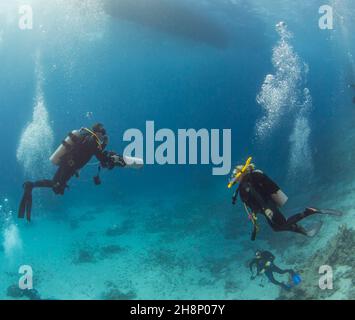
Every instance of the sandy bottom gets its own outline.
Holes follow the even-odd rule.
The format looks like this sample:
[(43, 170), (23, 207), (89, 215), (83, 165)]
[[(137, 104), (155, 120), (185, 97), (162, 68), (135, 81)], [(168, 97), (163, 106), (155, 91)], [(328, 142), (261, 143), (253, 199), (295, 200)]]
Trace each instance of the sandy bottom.
[[(251, 282), (247, 263), (257, 248), (271, 250), (277, 257), (276, 263), (281, 267), (295, 268), (317, 250), (324, 247), (329, 239), (336, 234), (340, 224), (355, 228), (355, 209), (352, 205), (355, 186), (349, 185), (335, 198), (335, 190), (323, 190), (324, 197), (318, 200), (318, 206), (334, 208), (344, 211), (344, 216), (340, 218), (325, 216), (314, 217), (312, 221), (323, 222), (322, 230), (315, 238), (309, 239), (298, 235), (282, 233), (274, 234), (264, 222), (258, 239), (254, 244), (250, 240), (250, 225), (241, 207), (235, 208), (225, 199), (215, 199), (215, 203), (207, 205), (193, 195), (183, 201), (178, 197), (156, 201), (141, 199), (119, 205), (96, 208), (82, 206), (68, 209), (64, 219), (49, 218), (54, 214), (47, 213), (47, 218), (35, 218), (31, 224), (13, 219), (15, 227), (2, 230), (3, 245), (0, 251), (0, 299), (9, 299), (6, 288), (17, 283), (20, 277), (18, 270), (21, 265), (30, 265), (34, 273), (34, 285), (43, 299), (277, 299), (281, 290), (262, 277)], [(333, 298), (353, 298), (338, 292)], [(332, 195), (333, 200), (329, 201), (328, 193)], [(344, 283), (344, 292), (349, 283)]]

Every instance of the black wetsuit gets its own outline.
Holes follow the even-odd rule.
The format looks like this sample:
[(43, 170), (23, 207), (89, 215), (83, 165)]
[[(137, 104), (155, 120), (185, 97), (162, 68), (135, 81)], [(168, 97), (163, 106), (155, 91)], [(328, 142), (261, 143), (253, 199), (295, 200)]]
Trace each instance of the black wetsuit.
[(60, 159), (59, 167), (52, 180), (41, 180), (34, 183), (34, 187), (38, 187), (53, 188), (54, 194), (63, 195), (67, 187), (67, 183), (74, 175), (78, 175), (78, 171), (84, 167), (91, 159), (94, 155), (98, 159), (102, 167), (106, 168), (110, 166), (110, 161), (109, 152), (104, 151), (106, 144), (99, 144), (94, 136), (88, 132), (81, 129), (79, 138), (71, 133), (72, 140), (74, 140), (74, 147)]
[[(287, 219), (283, 215), (270, 195), (277, 193), (280, 190), (279, 186), (262, 172), (258, 170), (255, 170), (245, 175), (242, 179), (238, 188), (233, 197), (233, 203), (235, 203), (239, 193), (241, 199), (255, 214), (260, 213), (264, 215), (272, 229), (277, 232), (284, 231), (289, 231), (307, 235), (307, 230), (296, 224), (301, 220), (317, 212), (313, 210), (307, 209), (302, 213), (294, 215)], [(264, 213), (268, 208), (274, 213), (271, 219)], [(255, 227), (254, 230), (252, 240), (255, 240), (256, 234)]]
[(295, 275), (294, 271), (290, 269), (283, 270), (278, 267), (274, 264), (275, 257), (271, 252), (267, 251), (263, 251), (260, 258), (256, 258), (252, 260), (249, 264), (250, 271), (253, 272), (253, 267), (256, 266), (256, 274), (253, 278), (263, 273), (267, 276), (270, 281), (270, 282), (283, 288), (284, 289), (289, 290), (290, 286), (276, 280), (273, 273), (284, 274), (288, 273), (292, 276), (291, 277)]
[[(94, 155), (99, 161), (101, 166), (105, 168), (112, 169), (116, 166), (112, 159), (112, 155), (116, 155), (114, 152), (104, 151), (106, 144), (105, 142), (100, 143), (97, 139), (89, 130), (81, 129), (78, 136), (71, 133), (69, 134), (74, 144), (71, 146), (67, 144), (63, 141), (64, 146), (70, 150), (60, 159), (59, 167), (52, 180), (41, 180), (34, 182), (26, 182), (24, 185), (25, 191), (19, 209), (19, 218), (24, 218), (26, 212), (28, 222), (31, 218), (32, 200), (32, 188), (52, 188), (55, 194), (59, 195), (63, 195), (68, 186), (67, 183), (74, 175), (78, 176), (78, 171), (86, 165)], [(121, 166), (125, 166), (123, 159)]]

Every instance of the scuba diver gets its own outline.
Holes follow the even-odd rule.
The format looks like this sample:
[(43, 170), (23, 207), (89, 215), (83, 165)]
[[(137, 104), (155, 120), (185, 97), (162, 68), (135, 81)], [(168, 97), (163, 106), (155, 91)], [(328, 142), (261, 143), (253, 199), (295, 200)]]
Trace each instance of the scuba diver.
[(255, 169), (255, 165), (251, 163), (252, 158), (249, 158), (245, 165), (237, 166), (234, 170), (228, 188), (230, 188), (239, 182), (239, 185), (233, 196), (233, 203), (235, 206), (239, 194), (249, 218), (253, 224), (253, 231), (251, 239), (254, 241), (259, 230), (257, 215), (259, 213), (263, 214), (266, 218), (268, 223), (275, 232), (289, 231), (301, 234), (310, 237), (315, 236), (319, 230), (321, 225), (319, 225), (307, 231), (297, 223), (310, 216), (317, 214), (326, 214), (339, 216), (343, 213), (333, 210), (322, 210), (314, 208), (306, 208), (304, 212), (292, 216), (286, 219), (284, 215), (280, 212), (280, 208), (287, 202), (288, 198), (282, 191), (279, 186), (261, 171)]
[[(19, 208), (18, 217), (22, 220), (25, 216), (30, 223), (31, 218), (32, 204), (32, 190), (35, 188), (51, 188), (56, 195), (64, 195), (65, 189), (68, 188), (67, 182), (74, 176), (79, 177), (79, 170), (83, 168), (91, 159), (95, 155), (100, 164), (98, 169), (100, 173), (101, 167), (111, 170), (116, 167), (122, 167), (140, 168), (144, 162), (140, 159), (117, 155), (114, 151), (104, 151), (108, 143), (108, 137), (105, 129), (103, 125), (99, 123), (93, 126), (92, 129), (84, 128), (70, 132), (68, 136), (49, 159), (53, 164), (59, 167), (52, 180), (41, 180), (34, 182), (29, 181), (24, 183), (24, 193)], [(101, 184), (99, 173), (94, 178), (94, 183), (97, 185)]]
[[(250, 271), (253, 275), (253, 271), (254, 265), (256, 268), (256, 274), (251, 276), (251, 280), (254, 280), (258, 276), (265, 274), (270, 282), (286, 290), (290, 290), (294, 286), (300, 284), (301, 278), (294, 270), (290, 269), (283, 270), (278, 267), (274, 264), (275, 256), (271, 252), (267, 251), (261, 251), (257, 250), (255, 254), (255, 257), (249, 264)], [(292, 284), (286, 284), (282, 282), (277, 281), (274, 276), (274, 273), (283, 274), (289, 273)]]

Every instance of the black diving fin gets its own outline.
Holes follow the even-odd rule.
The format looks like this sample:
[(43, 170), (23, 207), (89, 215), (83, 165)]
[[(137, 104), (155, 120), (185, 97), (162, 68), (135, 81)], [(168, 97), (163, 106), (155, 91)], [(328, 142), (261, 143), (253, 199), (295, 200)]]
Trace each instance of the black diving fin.
[(31, 221), (32, 201), (32, 197), (33, 183), (29, 182), (27, 182), (23, 185), (24, 191), (24, 193), (19, 207), (18, 218), (23, 219), (25, 216), (26, 213), (26, 217), (29, 222)]

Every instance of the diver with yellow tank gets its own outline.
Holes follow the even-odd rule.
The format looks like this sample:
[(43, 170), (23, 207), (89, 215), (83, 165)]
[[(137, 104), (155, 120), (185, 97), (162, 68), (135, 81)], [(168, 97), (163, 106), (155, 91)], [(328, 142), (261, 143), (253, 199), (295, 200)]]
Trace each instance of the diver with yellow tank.
[[(50, 159), (51, 163), (59, 167), (52, 180), (41, 180), (34, 182), (24, 182), (24, 193), (20, 205), (18, 215), (19, 219), (26, 217), (29, 222), (31, 220), (32, 202), (32, 190), (35, 188), (51, 188), (56, 195), (63, 195), (65, 191), (68, 187), (67, 182), (74, 176), (79, 177), (79, 171), (88, 163), (94, 155), (99, 162), (99, 171), (103, 168), (111, 170), (116, 167), (135, 168), (139, 168), (143, 166), (143, 160), (119, 155), (111, 151), (105, 151), (108, 141), (108, 137), (105, 129), (103, 125), (99, 123), (94, 125), (91, 129), (87, 128), (72, 131), (53, 154)], [(101, 182), (99, 173), (94, 177), (94, 183), (98, 186)]]
[(322, 225), (318, 225), (310, 230), (307, 230), (298, 224), (302, 220), (307, 217), (317, 214), (325, 214), (341, 216), (341, 212), (334, 210), (322, 210), (314, 208), (306, 208), (304, 212), (292, 216), (286, 219), (279, 209), (284, 206), (288, 199), (279, 186), (260, 170), (257, 170), (250, 157), (244, 165), (238, 165), (234, 170), (227, 188), (232, 188), (234, 185), (239, 184), (233, 196), (233, 204), (236, 204), (238, 196), (239, 195), (244, 205), (249, 217), (253, 224), (252, 240), (254, 241), (259, 230), (257, 214), (264, 215), (268, 223), (275, 232), (288, 231), (302, 234), (309, 237), (313, 237), (319, 230)]

